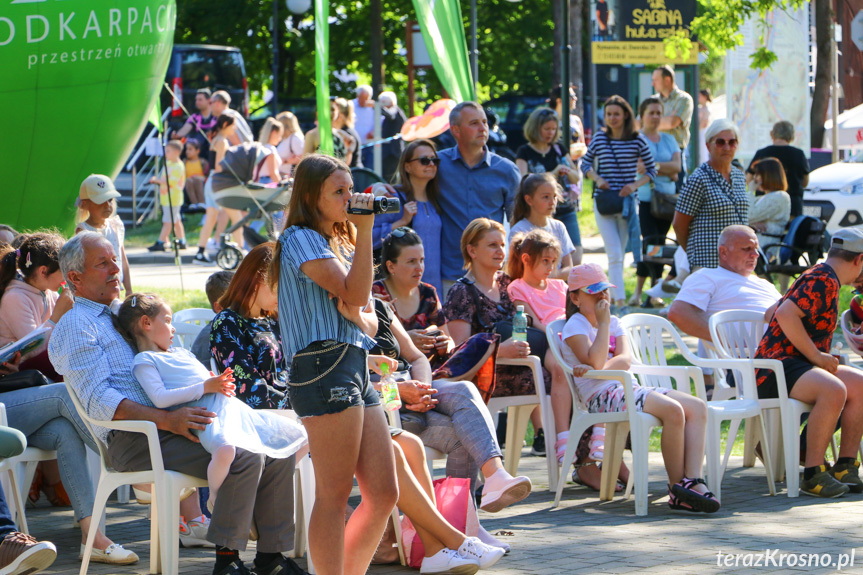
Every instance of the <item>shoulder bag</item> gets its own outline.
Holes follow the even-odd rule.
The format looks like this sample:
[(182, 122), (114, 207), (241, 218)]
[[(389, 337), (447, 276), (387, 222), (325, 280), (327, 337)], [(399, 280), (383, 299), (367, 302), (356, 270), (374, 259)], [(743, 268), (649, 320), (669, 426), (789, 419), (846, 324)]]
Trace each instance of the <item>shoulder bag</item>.
[[(594, 183), (594, 188), (593, 197), (596, 204), (596, 208), (599, 213), (604, 216), (610, 216), (622, 213), (624, 206), (624, 197), (619, 196), (619, 191), (611, 190), (599, 190)], [(614, 159), (615, 167), (618, 171), (620, 170), (614, 149), (610, 141), (606, 141), (606, 145), (610, 151)], [(594, 172), (598, 175), (600, 175), (598, 168), (598, 157), (594, 157)]]
[(656, 188), (653, 182), (651, 182), (651, 193), (650, 208), (651, 214), (654, 218), (662, 220), (673, 220), (677, 202), (679, 197), (679, 193), (667, 193)]

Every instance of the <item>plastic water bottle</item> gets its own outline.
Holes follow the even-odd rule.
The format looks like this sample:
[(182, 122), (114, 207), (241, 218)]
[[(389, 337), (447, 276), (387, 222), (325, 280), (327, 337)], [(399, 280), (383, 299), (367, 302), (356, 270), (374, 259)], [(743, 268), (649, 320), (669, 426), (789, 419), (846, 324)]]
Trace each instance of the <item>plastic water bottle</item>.
[(389, 373), (389, 366), (386, 364), (381, 364), (381, 371), (383, 376), (380, 381), (381, 385), (381, 391), (384, 408), (389, 411), (399, 410), (402, 406), (397, 383)]
[(524, 312), (524, 306), (520, 305), (516, 307), (517, 311), (513, 319), (513, 324), (512, 339), (516, 341), (527, 341), (527, 318)]

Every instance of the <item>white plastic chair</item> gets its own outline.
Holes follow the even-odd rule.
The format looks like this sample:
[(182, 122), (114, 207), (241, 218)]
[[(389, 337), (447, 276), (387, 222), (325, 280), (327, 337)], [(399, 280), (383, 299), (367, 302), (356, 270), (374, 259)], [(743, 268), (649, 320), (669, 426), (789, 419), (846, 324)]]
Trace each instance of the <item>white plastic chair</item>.
[[(39, 462), (57, 459), (56, 451), (27, 446), (21, 455), (0, 461), (0, 473), (7, 472), (8, 489), (10, 508), (19, 530), (24, 533), (30, 534), (25, 512), (25, 505), (29, 488), (33, 480)], [(4, 404), (0, 403), (0, 425), (8, 427), (8, 421)]]
[[(802, 415), (812, 410), (813, 405), (788, 397), (783, 365), (779, 360), (755, 358), (755, 354), (764, 332), (765, 324), (762, 313), (742, 310), (730, 310), (713, 314), (709, 320), (709, 327), (716, 350), (720, 357), (751, 359), (754, 368), (768, 369), (774, 372), (777, 382), (778, 398), (758, 398), (762, 410), (778, 410), (781, 433), (773, 443), (773, 456), (774, 474), (781, 479), (783, 472), (786, 480), (788, 497), (797, 497), (799, 493), (800, 428)], [(837, 453), (835, 442), (831, 438), (831, 447), (835, 461)], [(748, 452), (745, 457), (754, 460), (754, 454)], [(769, 425), (772, 431), (775, 426)], [(767, 450), (761, 449), (765, 455)]]
[[(566, 321), (561, 319), (553, 322), (546, 327), (546, 335), (554, 358), (563, 367), (572, 397), (572, 416), (567, 446), (556, 487), (556, 493), (553, 508), (559, 505), (569, 468), (574, 460), (578, 440), (587, 428), (597, 424), (606, 425), (604, 456), (601, 474), (600, 500), (613, 500), (627, 435), (631, 435), (633, 466), (629, 477), (635, 488), (635, 511), (637, 516), (648, 515), (648, 468), (649, 436), (653, 427), (661, 426), (660, 420), (648, 414), (636, 410), (633, 389), (633, 375), (627, 371), (615, 370), (590, 370), (583, 377), (588, 378), (614, 380), (624, 385), (626, 412), (589, 413), (577, 391), (570, 366), (563, 358), (561, 348), (566, 343), (559, 337)], [(553, 450), (546, 454), (556, 465), (557, 459)]]
[[(179, 496), (181, 489), (189, 487), (207, 487), (207, 481), (177, 472), (165, 470), (156, 425), (148, 421), (97, 421), (89, 417), (83, 408), (74, 389), (67, 381), (66, 387), (78, 413), (94, 438), (100, 453), (100, 475), (92, 512), (95, 517), (101, 517), (104, 512), (109, 495), (121, 485), (144, 483), (153, 483), (153, 499), (151, 507), (151, 531), (150, 574), (163, 572), (169, 575), (176, 575), (179, 571), (179, 537), (177, 527), (179, 523)], [(152, 469), (138, 472), (120, 472), (113, 470), (108, 462), (107, 447), (92, 430), (94, 425), (111, 429), (146, 434)], [(79, 575), (87, 574), (96, 532), (93, 528), (88, 534)]]
[(498, 415), (500, 411), (507, 410), (507, 419), (506, 442), (504, 452), (504, 467), (510, 475), (517, 475), (523, 443), (532, 411), (539, 406), (543, 426), (545, 433), (547, 471), (549, 480), (549, 490), (553, 492), (556, 486), (557, 472), (555, 461), (547, 456), (554, 452), (555, 432), (555, 425), (550, 398), (546, 392), (540, 357), (531, 355), (525, 358), (497, 358), (497, 366), (522, 366), (530, 368), (534, 379), (535, 395), (525, 395), (491, 398), (487, 405), (495, 427), (497, 426)]
[[(765, 447), (769, 446), (766, 430), (757, 396), (753, 366), (750, 361), (743, 359), (708, 359), (697, 357), (690, 351), (673, 325), (667, 320), (659, 316), (644, 314), (631, 314), (621, 318), (620, 323), (626, 330), (630, 342), (634, 363), (631, 370), (637, 374), (641, 385), (647, 387), (671, 387), (670, 379), (677, 378), (676, 390), (691, 394), (690, 379), (695, 382), (696, 396), (707, 402), (707, 422), (705, 452), (707, 465), (707, 482), (711, 491), (721, 500), (721, 485), (725, 467), (721, 459), (721, 423), (726, 420), (736, 422), (749, 419), (758, 439), (763, 439)], [(738, 371), (736, 398), (707, 401), (705, 386), (701, 367)], [(692, 366), (667, 366), (664, 335), (668, 337), (676, 349)], [(770, 493), (775, 496), (774, 472), (767, 453), (765, 467)], [(729, 434), (727, 439), (728, 445), (733, 445), (737, 429), (736, 425)]]
[(179, 338), (179, 342), (182, 347), (189, 351), (200, 331), (215, 318), (215, 314), (211, 309), (201, 308), (191, 308), (178, 311), (172, 316), (172, 323), (176, 331), (175, 336)]

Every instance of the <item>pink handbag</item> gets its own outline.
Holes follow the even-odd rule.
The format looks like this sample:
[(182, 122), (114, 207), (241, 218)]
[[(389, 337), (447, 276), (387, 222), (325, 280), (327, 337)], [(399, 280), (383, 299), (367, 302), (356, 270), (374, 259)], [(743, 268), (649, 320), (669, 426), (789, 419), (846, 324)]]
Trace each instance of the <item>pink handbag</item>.
[[(479, 523), (475, 506), (474, 495), (470, 489), (470, 479), (446, 477), (434, 481), (435, 501), (437, 509), (454, 528), (468, 536), (477, 536)], [(418, 569), (421, 565), (424, 555), (424, 546), (409, 519), (406, 516), (402, 522), (402, 539), (405, 550), (405, 556), (409, 566)]]

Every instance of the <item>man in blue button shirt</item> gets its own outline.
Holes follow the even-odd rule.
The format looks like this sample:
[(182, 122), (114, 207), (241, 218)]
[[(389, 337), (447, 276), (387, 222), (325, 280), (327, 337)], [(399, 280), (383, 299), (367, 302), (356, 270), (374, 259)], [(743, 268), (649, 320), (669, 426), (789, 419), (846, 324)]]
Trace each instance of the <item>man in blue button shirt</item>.
[(505, 217), (510, 218), (520, 179), (520, 172), (514, 163), (493, 153), (486, 147), (489, 131), (486, 115), (482, 107), (474, 102), (467, 101), (458, 104), (449, 115), (451, 132), (457, 143), (456, 147), (439, 151), (441, 162), (438, 172), (442, 225), (441, 269), (445, 293), (464, 272), (460, 241), (464, 229), (474, 218), (485, 217), (503, 223)]

